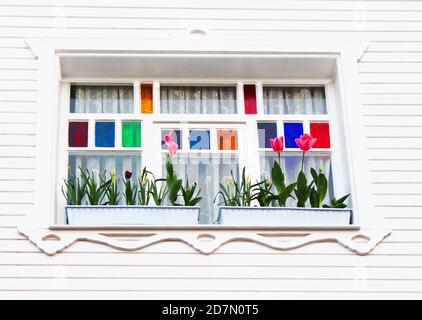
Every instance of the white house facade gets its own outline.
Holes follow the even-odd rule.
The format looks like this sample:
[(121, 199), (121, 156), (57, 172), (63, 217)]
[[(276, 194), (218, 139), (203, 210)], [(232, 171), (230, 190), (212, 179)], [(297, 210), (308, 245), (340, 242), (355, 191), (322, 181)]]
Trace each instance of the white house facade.
[[(422, 134), (422, 1), (264, 1), (255, 4), (238, 1), (196, 1), (72, 0), (0, 0), (0, 299), (93, 299), (323, 299), (420, 298), (422, 294)], [(238, 181), (242, 186), (242, 196), (234, 195)], [(272, 138), (282, 136), (281, 145)]]

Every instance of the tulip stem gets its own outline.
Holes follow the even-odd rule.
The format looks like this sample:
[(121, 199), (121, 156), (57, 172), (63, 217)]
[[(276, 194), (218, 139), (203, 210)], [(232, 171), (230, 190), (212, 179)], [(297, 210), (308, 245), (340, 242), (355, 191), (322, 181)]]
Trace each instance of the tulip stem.
[(281, 168), (281, 155), (279, 151), (278, 153), (278, 162)]
[(303, 152), (302, 155), (302, 173), (304, 170), (304, 162), (305, 152)]

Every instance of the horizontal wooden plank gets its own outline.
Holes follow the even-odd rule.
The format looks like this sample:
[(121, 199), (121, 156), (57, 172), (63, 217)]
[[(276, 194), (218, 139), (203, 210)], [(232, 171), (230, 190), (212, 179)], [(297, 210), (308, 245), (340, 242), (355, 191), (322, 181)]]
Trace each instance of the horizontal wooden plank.
[(34, 179), (34, 169), (28, 169), (20, 168), (18, 169), (9, 168), (5, 169), (0, 169), (0, 176), (2, 180), (23, 180), (21, 179), (29, 180)]
[[(0, 134), (35, 134), (35, 130), (36, 124), (34, 123), (1, 123), (0, 128)], [(3, 157), (7, 154), (1, 153), (0, 153)]]
[(377, 172), (371, 171), (370, 173), (371, 181), (376, 182), (401, 182), (422, 183), (422, 171), (417, 171), (409, 172), (405, 171), (401, 172)]
[(364, 62), (422, 62), (422, 56), (421, 52), (366, 52), (362, 57), (361, 61)]
[(59, 290), (10, 290), (0, 292), (0, 299), (12, 299), (16, 300), (33, 299), (35, 293), (38, 299), (58, 300), (56, 299), (71, 300), (77, 298), (83, 300), (88, 300), (107, 299), (118, 300), (122, 299), (127, 300), (137, 299), (142, 300), (149, 300), (153, 299), (164, 300), (231, 300), (234, 296), (240, 300), (248, 300), (277, 299), (281, 300), (302, 299), (346, 300), (357, 299), (370, 299), (374, 300), (383, 299), (418, 299), (421, 293), (397, 292), (399, 291), (384, 292), (374, 291), (368, 292), (363, 289), (359, 291), (349, 292), (344, 291), (326, 292), (316, 289), (309, 292), (304, 292), (299, 290), (293, 291), (230, 291), (212, 290), (203, 289), (199, 291), (189, 290), (154, 290), (144, 289), (136, 291), (104, 291), (92, 289), (90, 290), (75, 290), (71, 291)]
[(381, 115), (388, 115), (409, 116), (414, 116), (412, 115), (421, 116), (422, 114), (422, 105), (365, 105), (364, 115), (372, 115), (376, 116)]
[[(422, 52), (422, 42), (389, 42), (385, 41), (387, 42), (371, 42), (367, 48), (367, 52)], [(402, 16), (402, 21), (406, 20)]]
[(272, 279), (288, 278), (293, 279), (347, 279), (364, 278), (369, 281), (377, 279), (422, 279), (421, 270), (416, 268), (376, 268), (354, 267), (338, 267), (334, 268), (326, 267), (309, 267), (305, 266), (297, 267), (262, 267), (258, 270), (252, 267), (205, 267), (201, 268), (193, 267), (162, 266), (156, 267), (147, 266), (133, 267), (118, 266), (114, 267), (105, 266), (101, 267), (97, 266), (65, 266), (61, 267), (57, 266), (0, 266), (1, 278), (23, 278), (68, 279), (76, 278), (83, 279), (97, 278), (100, 279), (137, 279), (141, 278), (158, 279)]
[(422, 149), (401, 149), (399, 153), (398, 151), (394, 149), (369, 149), (368, 152), (369, 159), (373, 160), (376, 159), (383, 159), (387, 160), (388, 159), (407, 160), (418, 159), (422, 159)]
[(0, 102), (7, 101), (26, 101), (33, 102), (37, 101), (38, 95), (39, 94), (35, 91), (8, 91), (4, 90), (6, 91), (0, 91)]
[(376, 137), (382, 138), (393, 137), (420, 137), (422, 136), (418, 127), (396, 126), (366, 126), (365, 129), (366, 136), (371, 138)]
[(422, 104), (422, 92), (417, 94), (362, 94), (361, 99), (363, 104), (393, 104), (397, 105), (404, 104), (408, 105), (409, 104), (418, 104), (418, 105)]
[(22, 203), (26, 204), (27, 203), (34, 203), (34, 193), (29, 191), (19, 191), (21, 192), (13, 191), (0, 191), (0, 203), (18, 203), (16, 204)]
[[(0, 146), (0, 154), (4, 157), (34, 157), (35, 155), (35, 149), (34, 147), (24, 146)], [(0, 127), (4, 125), (2, 123)]]
[(374, 201), (374, 205), (383, 206), (381, 205), (404, 206), (415, 206), (421, 207), (421, 219), (422, 217), (422, 187), (419, 192), (413, 188), (406, 191), (412, 194), (407, 194), (403, 193), (398, 195), (392, 193), (383, 195), (376, 195), (373, 197)]
[[(373, 61), (375, 62), (362, 62), (358, 63), (358, 69), (360, 74), (372, 74), (373, 77), (382, 77), (382, 74), (390, 74), (394, 73), (399, 75), (408, 73), (406, 74), (422, 73), (422, 63), (398, 62), (379, 62)], [(392, 42), (392, 44), (398, 44), (401, 42)], [(413, 43), (411, 42), (405, 42), (408, 43)]]
[[(400, 137), (393, 138), (388, 137), (384, 138), (367, 138), (367, 146), (370, 148), (415, 148), (422, 145), (422, 137), (414, 137), (410, 138), (408, 137), (404, 138)], [(411, 166), (413, 165), (417, 165), (417, 163), (409, 163), (410, 167), (405, 168), (409, 170), (416, 169)]]
[[(0, 133), (0, 145), (5, 146), (9, 145), (28, 146), (35, 146), (35, 136), (33, 135), (1, 135)], [(1, 117), (1, 112), (0, 115)]]
[(13, 158), (2, 158), (0, 155), (0, 168), (6, 169), (10, 168), (19, 169), (23, 168), (26, 169), (34, 169), (35, 165), (35, 159), (33, 158), (21, 158), (17, 157)]
[[(410, 126), (408, 127), (415, 126), (422, 126), (422, 116), (412, 115), (404, 115), (398, 116), (400, 115), (386, 116), (379, 115), (373, 116), (369, 115), (364, 117), (364, 125), (369, 126), (379, 126), (377, 125), (386, 126)], [(415, 130), (415, 132), (417, 131), (419, 130)]]
[[(397, 195), (406, 194), (417, 194), (422, 193), (421, 188), (413, 183), (373, 183), (371, 187), (371, 191), (375, 194), (379, 194), (384, 195), (393, 194)], [(403, 214), (407, 214), (406, 212), (402, 212)]]
[[(422, 4), (412, 1), (401, 2), (399, 3), (392, 1), (376, 1), (372, 2), (364, 1), (305, 1), (283, 2), (269, 0), (259, 6), (255, 3), (244, 3), (241, 7), (245, 9), (275, 9), (326, 10), (344, 11), (345, 10), (390, 11), (401, 11), (405, 10), (409, 11), (422, 10)], [(134, 0), (124, 0), (119, 3), (119, 7), (142, 8), (147, 7), (170, 8), (208, 8), (213, 9), (217, 8), (236, 9), (240, 6), (240, 1), (232, 1), (228, 4), (226, 1), (218, 0), (211, 2), (198, 3), (192, 0), (183, 0), (178, 2), (176, 7), (174, 1), (168, 0), (163, 0), (158, 3), (151, 0), (140, 3)], [(36, 4), (28, 0), (21, 0), (17, 1), (9, 0), (3, 0), (2, 5), (29, 6), (50, 6), (54, 5), (59, 6), (79, 6), (83, 8), (92, 6), (105, 7), (115, 7), (115, 1), (111, 0), (93, 0), (88, 4), (82, 0), (73, 1), (69, 0), (57, 0), (55, 3), (50, 0), (39, 0)]]
[(32, 53), (31, 52), (28, 48), (1, 48), (0, 53), (0, 58), (22, 59), (32, 59), (34, 58)]
[(0, 80), (0, 90), (14, 90), (31, 91), (36, 90), (38, 89), (38, 85), (37, 81), (33, 80), (28, 80), (24, 81), (20, 80)]
[(15, 191), (26, 192), (34, 192), (34, 181), (19, 181), (21, 180), (16, 181), (0, 180), (0, 192), (5, 192), (3, 191), (11, 192)]
[(385, 94), (383, 93), (390, 94), (413, 94), (422, 92), (422, 83), (420, 84), (360, 84), (361, 93), (372, 94), (376, 93)]
[[(26, 60), (0, 59), (0, 80), (32, 80), (34, 81), (38, 79), (38, 71), (30, 69), (24, 69), (24, 65)], [(10, 65), (11, 61), (15, 61), (16, 65), (21, 66), (22, 70), (16, 67), (18, 66)], [(6, 65), (9, 66), (9, 69), (5, 69)], [(2, 60), (4, 64), (4, 68), (2, 64)], [(27, 61), (32, 61), (31, 59)], [(29, 65), (34, 65), (32, 63)]]
[[(10, 203), (0, 203), (0, 227), (17, 227), (23, 222), (25, 217), (23, 216), (34, 210), (34, 204)], [(13, 216), (17, 217), (8, 217), (8, 215)]]
[[(377, 84), (398, 83), (402, 83), (407, 84), (414, 83), (418, 84), (422, 83), (422, 72), (405, 72), (400, 73), (394, 72), (388, 72), (389, 70), (385, 68), (385, 72), (381, 73), (359, 73), (359, 77), (361, 84)], [(397, 104), (405, 104), (403, 100)], [(417, 64), (415, 64), (415, 71), (417, 70)]]
[(398, 11), (394, 12), (384, 11), (380, 12), (376, 11), (352, 10), (297, 10), (293, 9), (283, 10), (275, 10), (267, 9), (263, 6), (254, 10), (246, 9), (242, 6), (238, 6), (236, 10), (228, 10), (217, 8), (210, 9), (194, 8), (181, 8), (173, 7), (169, 8), (133, 7), (129, 8), (121, 7), (86, 7), (82, 8), (75, 6), (60, 7), (52, 6), (41, 7), (27, 6), (3, 6), (0, 16), (51, 17), (67, 17), (104, 18), (113, 19), (117, 18), (134, 19), (145, 18), (160, 19), (209, 20), (255, 20), (259, 19), (266, 20), (296, 20), (305, 21), (314, 20), (337, 21), (359, 21), (363, 20), (370, 21), (421, 21), (420, 14), (416, 11)]

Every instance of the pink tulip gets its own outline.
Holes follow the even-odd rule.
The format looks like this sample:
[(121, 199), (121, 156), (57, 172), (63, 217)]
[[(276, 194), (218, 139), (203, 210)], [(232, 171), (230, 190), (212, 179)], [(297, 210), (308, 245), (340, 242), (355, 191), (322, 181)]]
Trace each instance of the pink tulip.
[(171, 142), (174, 142), (174, 138), (172, 133), (174, 132), (170, 131), (167, 135), (164, 136), (164, 142), (167, 144)]
[(167, 145), (169, 152), (169, 154), (172, 158), (177, 152), (178, 148), (178, 144), (177, 144), (173, 142), (168, 142)]
[(300, 138), (296, 138), (295, 141), (297, 145), (302, 151), (302, 152), (306, 152), (310, 150), (315, 144), (317, 142), (317, 138), (313, 138), (311, 135), (304, 133), (306, 134), (301, 135)]
[(284, 143), (283, 136), (279, 136), (281, 137), (275, 137), (277, 138), (270, 139), (270, 143), (272, 147), (273, 150), (278, 153), (282, 152), (284, 148)]

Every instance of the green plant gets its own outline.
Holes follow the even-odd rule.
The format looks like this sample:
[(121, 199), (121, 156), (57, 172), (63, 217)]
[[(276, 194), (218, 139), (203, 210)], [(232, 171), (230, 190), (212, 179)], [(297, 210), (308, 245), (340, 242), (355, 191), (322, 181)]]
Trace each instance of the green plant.
[(322, 207), (323, 202), (327, 194), (328, 188), (328, 183), (327, 179), (323, 173), (323, 171), (321, 167), (318, 174), (315, 169), (311, 167), (310, 171), (313, 178), (313, 182), (314, 186), (311, 190), (309, 199), (310, 201), (311, 207), (315, 208), (319, 208)]
[(281, 207), (285, 207), (287, 199), (290, 198), (293, 191), (296, 186), (296, 183), (293, 183), (286, 186), (285, 181), (285, 177), (283, 172), (280, 166), (279, 162), (275, 161), (272, 168), (271, 173), (272, 182), (277, 192), (277, 194), (271, 197), (272, 199), (277, 200), (279, 206)]
[(108, 183), (108, 188), (106, 189), (107, 201), (105, 204), (110, 205), (118, 205), (120, 201), (120, 194), (119, 190), (120, 180), (116, 175), (114, 169), (111, 174), (110, 180), (104, 183)]
[(86, 186), (86, 193), (89, 205), (103, 205), (103, 200), (106, 194), (106, 190), (109, 188), (110, 180), (106, 181), (105, 178), (106, 170), (103, 174), (99, 174), (99, 180), (95, 172), (90, 173), (88, 169), (86, 169), (86, 172), (80, 168), (81, 176), (83, 182)]
[[(155, 205), (157, 206), (161, 206), (163, 205), (168, 192), (168, 191), (167, 187), (165, 183), (165, 179), (152, 179), (150, 183), (149, 193), (151, 194), (153, 200)], [(157, 186), (160, 185), (159, 187)]]
[(307, 179), (305, 173), (302, 171), (300, 171), (297, 178), (296, 187), (294, 190), (295, 196), (296, 194), (297, 203), (297, 207), (304, 207), (306, 206), (306, 202), (309, 198), (310, 196), (313, 183), (313, 181), (308, 185)]
[(348, 206), (343, 202), (351, 195), (349, 194), (346, 195), (337, 200), (334, 196), (331, 200), (331, 201), (330, 205), (323, 205), (324, 208), (345, 208)]
[(272, 204), (274, 200), (274, 196), (271, 191), (273, 187), (273, 185), (269, 179), (265, 179), (261, 184), (258, 184), (257, 189), (258, 193), (257, 196), (257, 200), (261, 207), (268, 207)]
[(165, 167), (166, 167), (167, 174), (166, 178), (166, 182), (168, 190), (168, 199), (171, 205), (177, 205), (176, 201), (179, 195), (179, 192), (181, 188), (183, 183), (182, 179), (178, 179), (173, 167), (170, 156), (167, 156), (166, 163)]
[(126, 205), (136, 205), (137, 191), (137, 187), (135, 183), (132, 183), (131, 178), (133, 173), (129, 171), (125, 171), (125, 179), (124, 183), (125, 187), (124, 194)]
[[(222, 197), (223, 201), (218, 204), (223, 204), (223, 202), (225, 206), (250, 206), (253, 200), (257, 199), (259, 195), (259, 189), (256, 188), (263, 182), (257, 182), (256, 184), (252, 184), (250, 178), (245, 175), (245, 166), (242, 171), (241, 179), (240, 183), (236, 181), (232, 171), (230, 177), (226, 179), (226, 185), (220, 184), (220, 189), (216, 196), (220, 195)], [(216, 199), (215, 197), (214, 203)]]
[(185, 185), (186, 186), (181, 186), (182, 197), (183, 197), (185, 207), (186, 206), (194, 206), (198, 204), (202, 199), (200, 195), (201, 189), (200, 189), (195, 193), (197, 187), (197, 183), (193, 183), (193, 185), (189, 187), (189, 183), (187, 179)]
[(66, 200), (68, 205), (82, 205), (83, 198), (85, 197), (87, 191), (86, 188), (86, 184), (74, 175), (69, 166), (69, 175), (68, 179), (64, 179), (64, 186), (61, 187), (62, 192)]
[(139, 179), (139, 184), (138, 182), (139, 187), (138, 196), (138, 203), (141, 205), (147, 205), (149, 204), (151, 195), (150, 190), (151, 186), (151, 182), (148, 176), (153, 174), (151, 172), (146, 169), (146, 167), (144, 167), (144, 168)]

